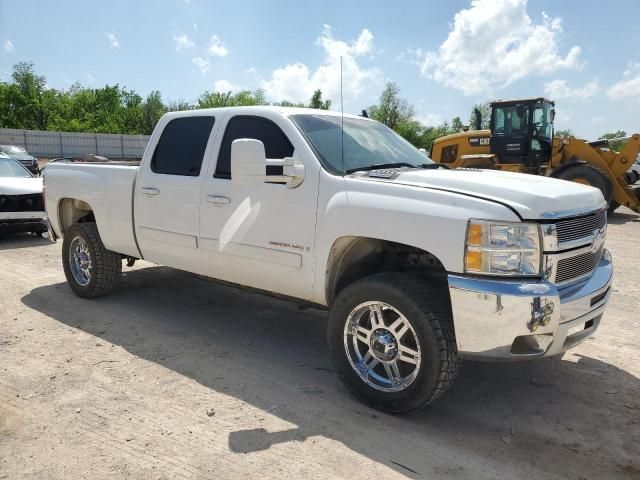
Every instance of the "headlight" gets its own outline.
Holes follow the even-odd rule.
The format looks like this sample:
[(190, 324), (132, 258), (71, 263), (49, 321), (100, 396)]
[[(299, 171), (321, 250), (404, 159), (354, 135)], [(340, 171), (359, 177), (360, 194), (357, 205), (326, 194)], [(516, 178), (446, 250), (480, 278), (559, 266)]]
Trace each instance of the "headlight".
[(465, 248), (465, 272), (477, 274), (517, 276), (536, 276), (540, 274), (541, 255), (540, 248), (540, 240), (541, 236), (539, 225), (534, 223), (516, 223), (470, 220), (468, 224)]

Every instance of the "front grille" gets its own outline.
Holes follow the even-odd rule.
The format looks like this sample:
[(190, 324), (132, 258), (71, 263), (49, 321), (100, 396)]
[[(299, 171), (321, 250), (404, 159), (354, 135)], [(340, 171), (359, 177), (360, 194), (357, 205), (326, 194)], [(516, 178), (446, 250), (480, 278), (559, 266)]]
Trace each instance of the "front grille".
[(587, 252), (571, 257), (560, 259), (558, 262), (555, 283), (559, 284), (573, 280), (588, 274), (594, 270), (598, 264), (602, 255), (602, 247), (600, 249), (594, 252)]
[(592, 307), (602, 301), (606, 296), (609, 291), (608, 287), (606, 290), (599, 294), (591, 298), (590, 302), (590, 306)]
[(586, 216), (557, 221), (556, 225), (558, 240), (559, 243), (578, 240), (583, 238), (592, 236), (595, 230), (599, 230), (607, 224), (606, 208)]
[(28, 194), (26, 195), (0, 195), (0, 212), (10, 212), (33, 211), (44, 211), (42, 194)]

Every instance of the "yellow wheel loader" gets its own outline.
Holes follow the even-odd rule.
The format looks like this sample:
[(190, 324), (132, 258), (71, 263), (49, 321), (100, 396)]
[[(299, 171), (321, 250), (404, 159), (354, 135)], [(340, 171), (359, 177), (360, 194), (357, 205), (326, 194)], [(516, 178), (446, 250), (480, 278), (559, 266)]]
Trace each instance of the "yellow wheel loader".
[[(530, 98), (491, 102), (490, 130), (473, 130), (440, 137), (432, 144), (430, 156), (435, 162), (443, 163), (453, 168), (473, 168), (502, 170), (549, 176), (590, 185), (600, 189), (612, 213), (620, 204), (640, 212), (640, 185), (632, 185), (639, 180), (637, 172), (629, 170), (640, 152), (640, 133), (629, 136), (622, 151), (616, 152), (608, 148), (608, 140), (588, 141), (575, 138), (554, 138), (553, 122), (555, 113), (554, 102), (544, 98)], [(480, 126), (480, 112), (476, 111), (476, 126)]]

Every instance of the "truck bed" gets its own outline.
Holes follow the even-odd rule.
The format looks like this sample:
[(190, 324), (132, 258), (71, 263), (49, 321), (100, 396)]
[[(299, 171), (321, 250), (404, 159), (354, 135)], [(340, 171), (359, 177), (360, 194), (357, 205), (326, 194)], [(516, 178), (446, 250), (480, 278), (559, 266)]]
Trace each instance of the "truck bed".
[(49, 215), (52, 226), (57, 235), (61, 236), (63, 228), (58, 217), (64, 218), (64, 210), (69, 198), (87, 203), (93, 210), (102, 241), (109, 250), (136, 257), (140, 256), (134, 233), (133, 204), (133, 190), (139, 166), (131, 162), (69, 162), (62, 161), (49, 164), (44, 170), (45, 188), (45, 201), (49, 213), (54, 205), (61, 215)]

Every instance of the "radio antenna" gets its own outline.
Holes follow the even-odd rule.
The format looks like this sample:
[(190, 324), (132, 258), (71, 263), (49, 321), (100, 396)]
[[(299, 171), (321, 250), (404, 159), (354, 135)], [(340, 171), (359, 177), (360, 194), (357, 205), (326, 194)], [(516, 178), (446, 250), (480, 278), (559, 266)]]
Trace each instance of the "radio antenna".
[(343, 94), (343, 58), (344, 57), (340, 56), (340, 94), (341, 116), (341, 164), (342, 170), (344, 173), (344, 117)]

